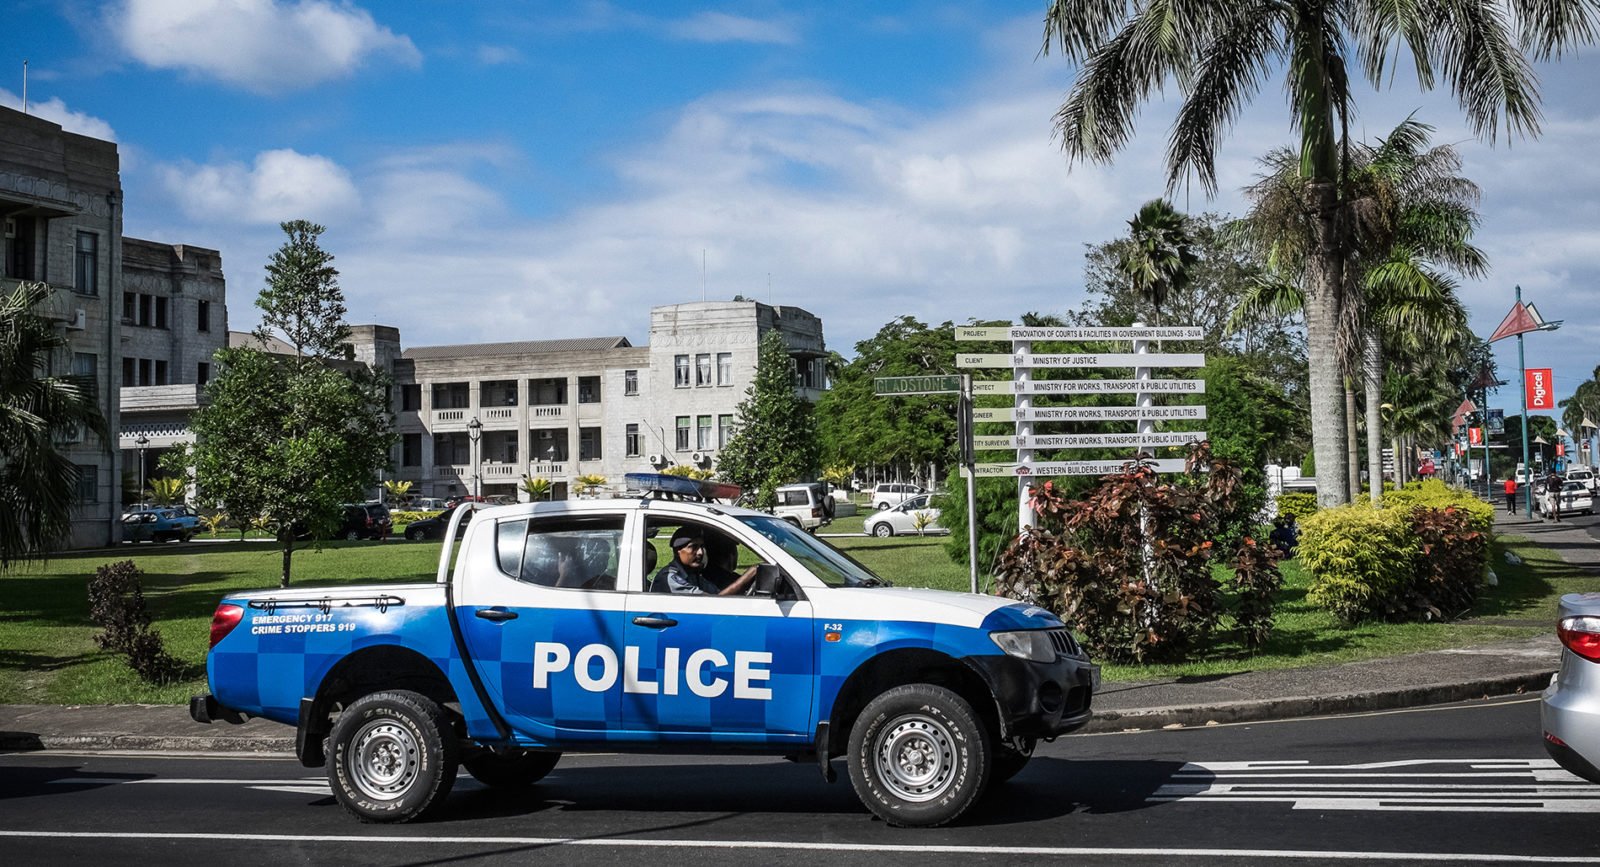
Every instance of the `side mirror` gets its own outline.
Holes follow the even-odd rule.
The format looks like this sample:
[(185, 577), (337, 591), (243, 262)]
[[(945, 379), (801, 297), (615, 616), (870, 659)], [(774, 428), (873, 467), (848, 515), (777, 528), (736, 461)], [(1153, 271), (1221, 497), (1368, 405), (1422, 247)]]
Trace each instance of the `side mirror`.
[(776, 597), (781, 589), (785, 586), (780, 567), (772, 564), (762, 564), (757, 567), (753, 591), (755, 595), (772, 596)]

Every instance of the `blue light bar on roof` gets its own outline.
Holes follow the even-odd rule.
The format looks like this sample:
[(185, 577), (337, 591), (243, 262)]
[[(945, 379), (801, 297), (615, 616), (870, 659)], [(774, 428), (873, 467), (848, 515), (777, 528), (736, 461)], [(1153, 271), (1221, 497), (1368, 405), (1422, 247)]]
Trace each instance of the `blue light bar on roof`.
[(717, 482), (695, 480), (683, 476), (655, 473), (626, 473), (625, 484), (629, 490), (638, 490), (647, 495), (663, 495), (695, 500), (706, 501), (717, 499), (736, 500), (743, 491), (738, 485)]

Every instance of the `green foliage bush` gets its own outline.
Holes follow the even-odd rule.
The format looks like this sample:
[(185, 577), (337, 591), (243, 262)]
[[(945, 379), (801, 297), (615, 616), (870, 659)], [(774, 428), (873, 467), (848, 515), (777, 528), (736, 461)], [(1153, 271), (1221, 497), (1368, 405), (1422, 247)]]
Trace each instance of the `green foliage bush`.
[(92, 622), (101, 627), (101, 632), (94, 636), (95, 643), (103, 649), (124, 654), (130, 666), (146, 682), (162, 684), (179, 679), (182, 664), (166, 651), (161, 635), (151, 629), (151, 619), (142, 593), (141, 572), (131, 560), (99, 566), (88, 585), (89, 616)]
[(1299, 561), (1314, 576), (1307, 599), (1348, 623), (1391, 613), (1410, 581), (1415, 569), (1416, 543), (1411, 527), (1408, 510), (1374, 508), (1367, 502), (1318, 511), (1301, 522), (1301, 535), (1298, 548)]
[(391, 520), (394, 525), (405, 525), (437, 516), (444, 513), (440, 511), (434, 510), (427, 511), (405, 510), (396, 510), (391, 512)]
[(1287, 492), (1279, 495), (1277, 499), (1277, 509), (1280, 516), (1294, 516), (1298, 521), (1315, 513), (1318, 509), (1316, 494), (1307, 492)]
[(1471, 608), (1476, 601), (1488, 560), (1489, 533), (1476, 529), (1475, 517), (1466, 510), (1453, 507), (1439, 509), (1420, 507), (1411, 511), (1412, 531), (1419, 545), (1417, 568), (1407, 601), (1412, 614), (1429, 620), (1457, 616)]
[(1469, 493), (1453, 488), (1438, 480), (1429, 480), (1409, 483), (1401, 489), (1385, 492), (1383, 501), (1386, 506), (1424, 507), (1439, 510), (1454, 508), (1464, 513), (1472, 531), (1486, 535), (1491, 534), (1495, 511), (1494, 506)]

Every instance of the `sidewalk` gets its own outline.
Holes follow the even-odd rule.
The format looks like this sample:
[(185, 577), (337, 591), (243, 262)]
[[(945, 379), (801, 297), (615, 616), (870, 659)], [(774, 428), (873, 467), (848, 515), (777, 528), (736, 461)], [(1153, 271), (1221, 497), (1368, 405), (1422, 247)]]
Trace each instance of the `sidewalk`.
[[(1095, 699), (1095, 718), (1087, 731), (1113, 731), (1277, 719), (1297, 716), (1368, 711), (1539, 691), (1558, 665), (1561, 650), (1552, 626), (1549, 633), (1528, 639), (1349, 663), (1201, 678), (1106, 683)], [(258, 719), (242, 725), (198, 724), (189, 719), (186, 706), (84, 706), (0, 705), (0, 750), (76, 749), (153, 750), (196, 752), (293, 752), (294, 729)], [(1502, 506), (1496, 517), (1497, 532), (1526, 536), (1600, 579), (1600, 541), (1570, 522), (1548, 523), (1506, 513)]]

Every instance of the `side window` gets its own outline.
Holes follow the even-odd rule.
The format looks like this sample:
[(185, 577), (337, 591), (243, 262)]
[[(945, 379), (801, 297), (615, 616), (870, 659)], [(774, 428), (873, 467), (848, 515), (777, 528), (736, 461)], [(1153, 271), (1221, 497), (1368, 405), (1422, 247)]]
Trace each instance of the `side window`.
[[(646, 562), (654, 561), (657, 568), (645, 574), (645, 590), (652, 592), (686, 592), (693, 595), (715, 595), (715, 591), (728, 587), (746, 571), (766, 562), (756, 551), (714, 526), (661, 518), (651, 518), (647, 521), (645, 544), (654, 548), (655, 558), (646, 556)], [(685, 529), (703, 542), (703, 558), (698, 558), (694, 548), (681, 557), (671, 546), (672, 539)], [(676, 587), (669, 582), (666, 573), (674, 562), (679, 563), (681, 572), (699, 589), (689, 589), (681, 580)]]
[(623, 526), (622, 516), (568, 516), (548, 519), (530, 519), (502, 522), (497, 529), (497, 551), (502, 572), (521, 581), (553, 588), (616, 591), (620, 564), (619, 557)]

